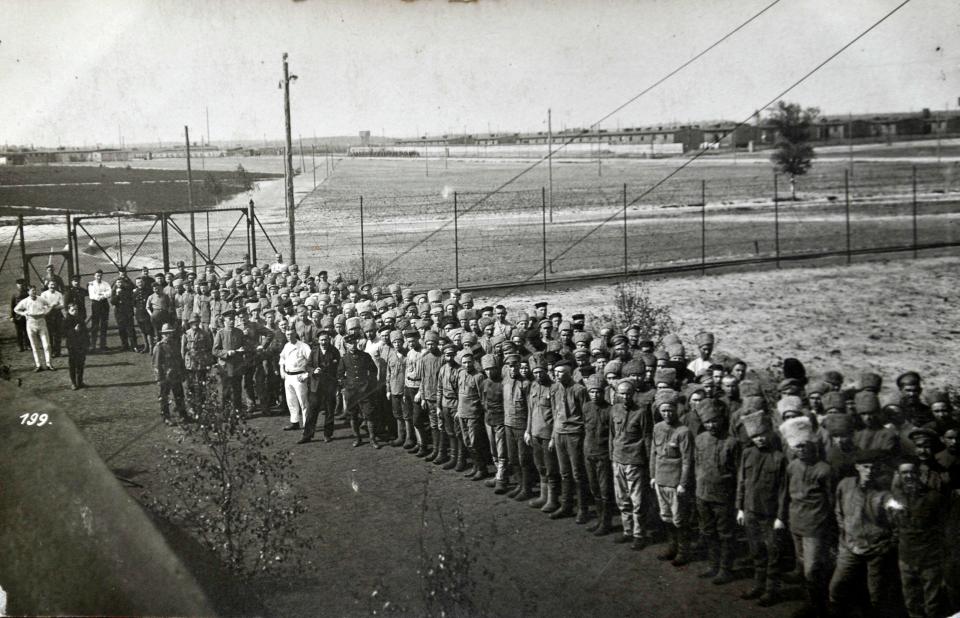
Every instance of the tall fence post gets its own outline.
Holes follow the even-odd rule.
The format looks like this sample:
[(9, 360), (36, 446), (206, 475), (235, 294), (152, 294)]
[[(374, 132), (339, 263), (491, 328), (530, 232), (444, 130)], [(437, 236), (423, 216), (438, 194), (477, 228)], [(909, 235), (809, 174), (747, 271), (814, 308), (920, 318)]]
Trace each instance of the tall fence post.
[(163, 213), (159, 215), (161, 219), (161, 230), (162, 252), (162, 259), (164, 272), (169, 272), (170, 268), (169, 241), (167, 222), (167, 213)]
[(363, 197), (361, 194), (359, 203), (360, 209), (360, 233), (361, 255), (361, 282), (365, 282), (365, 246), (364, 223), (364, 210)]
[(705, 275), (706, 253), (706, 231), (705, 218), (706, 214), (705, 185), (705, 180), (701, 180), (701, 260), (701, 276)]
[(623, 183), (622, 198), (623, 214), (622, 218), (623, 228), (623, 271), (625, 278), (628, 274), (628, 232), (627, 209), (627, 183)]
[(118, 246), (118, 263), (121, 269), (124, 267), (123, 257), (122, 250), (122, 233), (121, 218), (119, 214), (117, 216)]
[(256, 265), (258, 256), (257, 256), (256, 233), (255, 235), (256, 223), (255, 205), (254, 200), (250, 199), (248, 205), (248, 211), (247, 215), (249, 228), (248, 235), (250, 260), (252, 264)]
[(459, 243), (458, 236), (459, 238), (458, 223), (458, 193), (454, 192), (453, 208), (454, 218), (454, 247), (455, 269), (455, 287), (459, 288)]
[(913, 257), (915, 260), (918, 256), (918, 245), (917, 196), (917, 168), (914, 164), (912, 168), (912, 237)]
[(546, 230), (547, 216), (546, 193), (546, 188), (542, 187), (541, 192), (542, 214), (542, 263), (543, 285), (545, 290), (547, 286), (547, 241)]
[(779, 209), (778, 186), (778, 178), (775, 171), (774, 176), (774, 216), (775, 250), (776, 264), (777, 268), (780, 268), (780, 254), (779, 231)]
[(73, 273), (78, 272), (74, 268), (74, 246), (72, 242), (71, 230), (72, 228), (72, 216), (70, 211), (65, 211), (65, 218), (68, 244), (68, 255), (67, 259), (68, 271), (68, 280), (72, 279)]
[(79, 273), (78, 262), (78, 258), (76, 254), (76, 248), (74, 232), (74, 226), (71, 212), (67, 210), (66, 217), (67, 235), (71, 275), (74, 273)]
[(76, 273), (80, 274), (79, 249), (78, 234), (77, 232), (78, 222), (75, 220), (72, 221), (72, 228), (70, 232), (70, 239), (72, 243), (75, 269)]
[(22, 215), (18, 215), (19, 241), (24, 280), (29, 284), (30, 279), (29, 266), (27, 260), (26, 249), (24, 235), (24, 219)]
[(848, 265), (851, 264), (851, 234), (850, 211), (849, 177), (849, 170), (845, 168), (844, 173), (845, 209), (845, 224), (846, 246), (846, 261)]
[(184, 126), (185, 133), (187, 173), (188, 207), (191, 212), (189, 221), (190, 227), (191, 261), (193, 270), (196, 271), (195, 226), (195, 219), (193, 211), (192, 180), (191, 154), (189, 132), (188, 126)]

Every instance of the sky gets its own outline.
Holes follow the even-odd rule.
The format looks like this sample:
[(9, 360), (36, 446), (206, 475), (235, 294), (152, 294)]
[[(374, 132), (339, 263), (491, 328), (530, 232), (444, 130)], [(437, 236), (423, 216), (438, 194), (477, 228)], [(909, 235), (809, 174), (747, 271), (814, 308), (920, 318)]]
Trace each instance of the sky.
[[(216, 142), (283, 138), (282, 52), (288, 52), (291, 72), (299, 77), (291, 86), (293, 136), (357, 135), (360, 129), (395, 137), (469, 132), (546, 130), (547, 108), (552, 109), (554, 128), (589, 126), (749, 18), (773, 0), (481, 0), (474, 2), (375, 0), (3, 0), (0, 21), (0, 144), (87, 146), (116, 144), (121, 134), (127, 144), (180, 141), (188, 124), (194, 141), (206, 136), (206, 109), (209, 113), (209, 138)], [(720, 119), (742, 120), (873, 23), (902, 0), (784, 0), (692, 65), (604, 122), (610, 128)], [(834, 114), (957, 108), (960, 95), (960, 3), (955, 0), (914, 0), (784, 98)]]

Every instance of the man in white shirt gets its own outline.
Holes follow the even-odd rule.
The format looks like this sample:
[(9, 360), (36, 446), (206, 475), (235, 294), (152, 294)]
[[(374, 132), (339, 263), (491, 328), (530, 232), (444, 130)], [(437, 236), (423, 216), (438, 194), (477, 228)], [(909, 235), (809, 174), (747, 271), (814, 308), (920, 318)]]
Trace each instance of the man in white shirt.
[(277, 253), (275, 257), (276, 258), (276, 262), (270, 266), (270, 272), (273, 274), (277, 274), (288, 270), (288, 265), (283, 262), (282, 258), (282, 254)]
[(112, 293), (112, 287), (103, 280), (103, 271), (99, 269), (94, 273), (94, 280), (88, 284), (88, 294), (91, 304), (90, 351), (95, 350), (97, 338), (99, 335), (99, 347), (101, 351), (106, 350), (106, 335), (109, 312), (109, 303)]
[(38, 296), (36, 285), (30, 285), (28, 289), (28, 296), (20, 301), (14, 308), (14, 313), (24, 317), (26, 321), (27, 332), (32, 349), (36, 372), (42, 371), (44, 367), (41, 363), (39, 351), (42, 348), (46, 369), (53, 371), (54, 367), (52, 366), (48, 331), (45, 319), (51, 308), (46, 302)]
[(714, 337), (713, 333), (707, 332), (698, 332), (695, 339), (699, 352), (699, 358), (693, 360), (688, 363), (688, 368), (695, 376), (699, 376), (702, 372), (707, 370), (714, 362), (710, 359), (712, 354), (714, 345)]
[(46, 289), (38, 296), (49, 305), (50, 310), (46, 315), (45, 320), (48, 332), (52, 357), (59, 357), (61, 353), (61, 344), (63, 335), (62, 330), (64, 303), (64, 295), (58, 290), (56, 281), (52, 279), (48, 279), (45, 285)]
[(493, 328), (494, 335), (499, 335), (508, 340), (512, 334), (513, 326), (507, 319), (507, 311), (504, 305), (497, 304), (494, 311), (495, 317)]
[(309, 360), (311, 351), (309, 346), (300, 340), (296, 329), (288, 327), (285, 332), (287, 341), (280, 353), (279, 362), (280, 375), (283, 380), (287, 404), (290, 415), (290, 423), (283, 430), (296, 430), (301, 429), (301, 422), (306, 423), (306, 417), (308, 409), (309, 379)]

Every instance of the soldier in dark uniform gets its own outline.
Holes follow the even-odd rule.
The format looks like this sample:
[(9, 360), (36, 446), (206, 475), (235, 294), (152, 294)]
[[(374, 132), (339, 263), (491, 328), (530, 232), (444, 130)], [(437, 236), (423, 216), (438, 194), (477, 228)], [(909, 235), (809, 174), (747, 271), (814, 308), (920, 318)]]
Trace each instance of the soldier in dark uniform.
[(135, 321), (134, 316), (135, 307), (134, 303), (133, 284), (123, 275), (114, 282), (114, 290), (109, 302), (114, 306), (114, 312), (123, 351), (136, 350), (137, 346), (136, 332), (134, 326)]
[(164, 422), (170, 425), (169, 398), (172, 392), (175, 403), (175, 409), (181, 419), (188, 421), (184, 404), (184, 394), (182, 384), (184, 373), (183, 359), (180, 355), (180, 351), (171, 339), (176, 330), (170, 323), (162, 325), (161, 334), (161, 340), (155, 347), (153, 351), (153, 367), (159, 388), (161, 409), (161, 414)]
[(243, 412), (241, 382), (244, 366), (243, 352), (244, 338), (244, 332), (234, 326), (235, 311), (228, 309), (221, 314), (224, 323), (223, 328), (214, 335), (213, 344), (213, 355), (219, 360), (221, 387), (221, 398), (224, 402), (229, 401), (235, 411)]
[(10, 320), (14, 322), (16, 328), (18, 347), (21, 352), (26, 351), (29, 347), (29, 339), (27, 333), (26, 318), (18, 314), (14, 313), (14, 309), (21, 300), (28, 297), (27, 286), (26, 280), (21, 278), (16, 281), (17, 291), (12, 295), (10, 305)]
[(378, 370), (372, 357), (361, 349), (360, 343), (361, 339), (356, 329), (350, 330), (348, 323), (348, 333), (345, 337), (346, 352), (340, 360), (337, 372), (338, 379), (347, 403), (347, 411), (355, 437), (353, 446), (358, 447), (363, 443), (360, 431), (362, 422), (366, 422), (373, 448), (379, 449), (381, 446), (376, 437), (373, 422), (377, 402), (373, 401), (379, 391)]
[(208, 370), (213, 361), (212, 354), (212, 337), (209, 332), (200, 327), (201, 318), (199, 313), (194, 313), (189, 320), (190, 327), (181, 339), (181, 352), (186, 372), (187, 392), (191, 406), (196, 406), (205, 401)]
[(62, 325), (68, 353), (68, 367), (73, 390), (84, 387), (83, 377), (88, 343), (88, 331), (85, 319), (80, 316), (78, 303), (69, 303), (67, 307), (67, 314)]
[(338, 371), (341, 358), (339, 351), (332, 345), (330, 332), (322, 329), (318, 335), (318, 345), (312, 349), (309, 362), (310, 377), (307, 421), (304, 426), (302, 440), (306, 442), (312, 439), (318, 419), (322, 428), (324, 442), (331, 442), (334, 430), (334, 412), (336, 407)]

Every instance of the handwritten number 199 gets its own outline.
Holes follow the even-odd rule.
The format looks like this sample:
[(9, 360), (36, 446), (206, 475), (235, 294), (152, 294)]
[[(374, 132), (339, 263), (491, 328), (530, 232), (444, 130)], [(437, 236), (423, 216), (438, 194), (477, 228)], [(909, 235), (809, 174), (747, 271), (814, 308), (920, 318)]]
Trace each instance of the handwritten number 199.
[(48, 415), (44, 413), (41, 414), (35, 413), (30, 414), (26, 413), (19, 416), (22, 425), (33, 426), (41, 426), (46, 425), (49, 419)]

